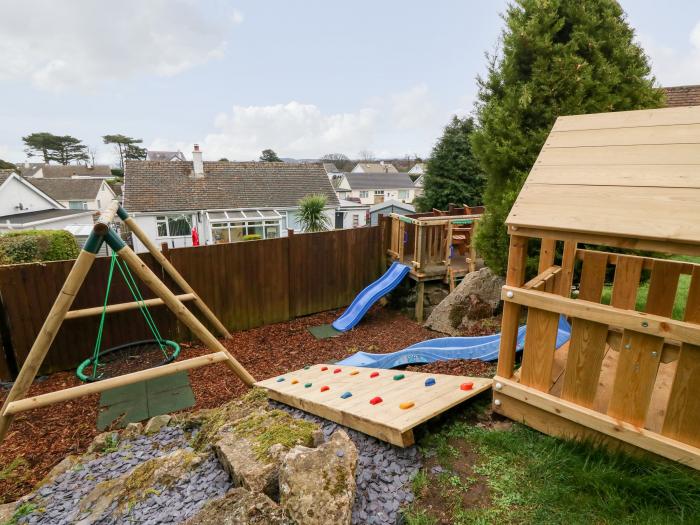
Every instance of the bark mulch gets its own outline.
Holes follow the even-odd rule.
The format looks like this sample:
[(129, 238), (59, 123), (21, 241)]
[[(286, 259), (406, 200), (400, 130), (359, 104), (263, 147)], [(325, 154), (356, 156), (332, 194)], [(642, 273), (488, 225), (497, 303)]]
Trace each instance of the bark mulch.
[[(308, 332), (307, 327), (331, 323), (340, 311), (330, 311), (285, 322), (234, 333), (231, 339), (221, 341), (256, 379), (262, 379), (300, 368), (308, 364), (339, 360), (357, 351), (392, 352), (420, 341), (441, 336), (396, 312), (375, 306), (354, 330), (335, 338), (317, 340)], [(83, 453), (98, 433), (96, 426), (99, 396), (96, 394), (63, 403), (18, 414), (15, 418), (7, 437), (0, 447), (0, 503), (13, 501), (29, 491), (47, 474), (50, 469), (67, 455)], [(191, 410), (215, 407), (245, 392), (246, 388), (223, 363), (190, 371), (190, 381), (197, 403)], [(457, 361), (409, 368), (429, 372), (465, 375), (492, 375), (491, 366), (477, 361)], [(71, 371), (56, 373), (36, 381), (30, 391), (30, 395), (41, 394), (81, 384)], [(198, 344), (182, 344), (181, 360), (209, 353), (207, 349)], [(1, 390), (0, 403), (4, 400), (7, 390)]]

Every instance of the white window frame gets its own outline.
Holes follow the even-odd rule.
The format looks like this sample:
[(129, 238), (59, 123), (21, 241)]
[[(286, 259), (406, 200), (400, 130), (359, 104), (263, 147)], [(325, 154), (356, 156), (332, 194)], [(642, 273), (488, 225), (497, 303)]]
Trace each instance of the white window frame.
[[(86, 210), (88, 209), (88, 205), (87, 201), (75, 200), (70, 200), (69, 199), (68, 204), (69, 209)], [(70, 204), (78, 204), (80, 207), (75, 208), (70, 206), (72, 205)]]
[(398, 190), (398, 198), (404, 200), (409, 198), (409, 194), (410, 196), (409, 190)]
[(359, 192), (359, 197), (362, 198), (369, 198), (369, 191), (367, 190), (363, 190)]
[(374, 195), (377, 196), (383, 196), (385, 195), (385, 191), (383, 190), (374, 190)]
[(360, 226), (359, 222), (359, 218), (360, 218), (359, 214), (356, 213), (352, 215), (352, 227), (355, 228), (356, 228)]
[[(163, 215), (155, 216), (156, 222), (156, 238), (162, 239), (165, 238), (185, 238), (191, 236), (192, 224), (192, 217), (188, 214), (167, 214)], [(183, 219), (187, 221), (189, 228), (187, 233), (176, 235), (172, 235), (170, 231), (170, 220), (180, 220)], [(164, 236), (160, 235), (159, 228), (161, 225), (165, 226), (166, 235)]]
[[(262, 228), (262, 232), (261, 239), (278, 238), (282, 236), (283, 223), (287, 222), (287, 215), (286, 211), (280, 212), (276, 210), (259, 210), (226, 210), (208, 211), (207, 216), (210, 228), (211, 238), (215, 241), (215, 231), (227, 231), (229, 242), (240, 242), (238, 241), (231, 241), (234, 230), (243, 229), (243, 235), (259, 234), (253, 230), (257, 228)], [(273, 227), (277, 228), (277, 235), (268, 237), (268, 227)]]

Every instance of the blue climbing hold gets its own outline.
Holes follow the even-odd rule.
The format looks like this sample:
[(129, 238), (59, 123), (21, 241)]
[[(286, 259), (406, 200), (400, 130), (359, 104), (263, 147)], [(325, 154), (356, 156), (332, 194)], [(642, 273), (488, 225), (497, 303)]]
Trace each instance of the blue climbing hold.
[(342, 399), (346, 399), (350, 397), (352, 397), (352, 393), (348, 391), (346, 391), (340, 396)]
[(279, 382), (283, 382), (285, 379), (284, 377), (280, 377), (275, 381)]
[(425, 380), (425, 386), (427, 387), (435, 385), (436, 382), (434, 378), (430, 377)]

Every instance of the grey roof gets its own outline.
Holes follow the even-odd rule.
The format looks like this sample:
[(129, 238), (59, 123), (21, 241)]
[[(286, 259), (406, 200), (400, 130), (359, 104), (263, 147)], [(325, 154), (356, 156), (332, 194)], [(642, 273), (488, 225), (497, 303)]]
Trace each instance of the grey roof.
[(183, 153), (179, 151), (152, 151), (148, 150), (147, 153), (147, 160), (152, 161), (172, 161), (176, 160), (183, 161), (187, 161)]
[(193, 178), (193, 162), (144, 161), (126, 161), (124, 182), (124, 206), (127, 211), (141, 212), (160, 211), (253, 208), (279, 208), (296, 207), (300, 199), (309, 194), (321, 194), (326, 196), (329, 207), (338, 207), (338, 200), (328, 177), (321, 164), (294, 164), (279, 162), (204, 162), (204, 177)]
[(323, 162), (323, 167), (327, 173), (338, 173), (339, 171), (337, 167), (334, 163), (330, 162)]
[(14, 172), (13, 170), (9, 169), (2, 169), (4, 170), (0, 170), (0, 185), (6, 181)]
[(108, 178), (112, 178), (111, 168), (106, 165), (96, 165), (91, 167), (80, 165), (64, 165), (42, 164), (31, 164), (27, 169), (20, 164), (20, 174), (25, 177), (34, 177), (40, 168), (44, 178), (69, 178), (74, 176)]
[(34, 178), (27, 181), (37, 188), (48, 195), (52, 198), (59, 201), (78, 200), (95, 200), (103, 182), (103, 179), (83, 179), (61, 178)]
[(410, 204), (403, 203), (399, 201), (393, 200), (389, 200), (379, 203), (375, 204), (370, 207), (370, 213), (371, 213), (388, 208), (399, 208), (405, 211), (411, 212), (415, 212), (415, 207)]
[(415, 188), (410, 178), (406, 173), (347, 173), (345, 176), (352, 190), (392, 189), (410, 189)]
[(355, 166), (361, 166), (365, 173), (398, 173), (398, 171), (394, 165), (390, 163), (368, 162), (360, 162)]
[(25, 224), (38, 221), (64, 217), (74, 215), (79, 215), (89, 213), (95, 213), (94, 211), (78, 210), (62, 208), (55, 209), (48, 209), (44, 210), (21, 213), (12, 214), (0, 216), (0, 223), (4, 223), (8, 221), (15, 224)]

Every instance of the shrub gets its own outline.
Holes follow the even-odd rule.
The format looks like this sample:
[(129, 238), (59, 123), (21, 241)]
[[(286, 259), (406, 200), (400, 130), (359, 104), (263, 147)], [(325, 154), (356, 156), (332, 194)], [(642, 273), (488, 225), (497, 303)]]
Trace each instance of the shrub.
[(260, 234), (247, 234), (242, 237), (243, 241), (258, 240), (259, 240), (262, 238)]
[(316, 232), (331, 230), (331, 224), (329, 218), (325, 215), (324, 210), (327, 203), (327, 198), (323, 195), (312, 194), (306, 196), (299, 201), (299, 205), (298, 220), (304, 232)]
[(12, 264), (45, 261), (50, 261), (74, 259), (78, 256), (80, 250), (73, 235), (66, 231), (60, 230), (29, 230), (23, 231), (6, 233), (0, 236), (0, 264)]

